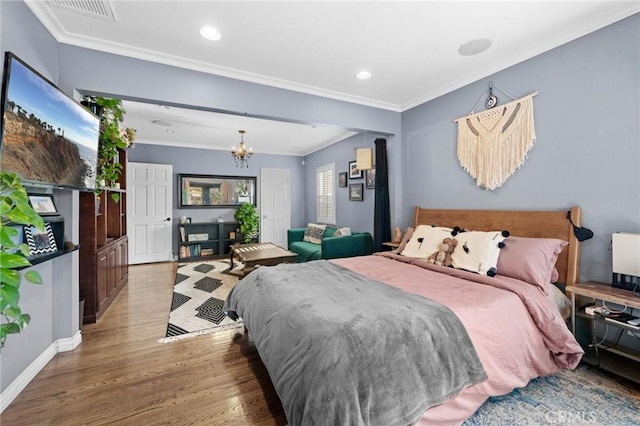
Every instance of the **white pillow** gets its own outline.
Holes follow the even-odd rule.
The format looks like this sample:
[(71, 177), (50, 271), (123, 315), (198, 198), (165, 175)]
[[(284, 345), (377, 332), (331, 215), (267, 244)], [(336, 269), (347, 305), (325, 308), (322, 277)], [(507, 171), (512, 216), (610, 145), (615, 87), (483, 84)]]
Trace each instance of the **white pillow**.
[(426, 259), (432, 254), (438, 251), (440, 243), (446, 238), (451, 238), (451, 228), (438, 227), (427, 225), (418, 225), (415, 229), (409, 241), (400, 254), (409, 257)]
[(305, 229), (303, 240), (304, 241), (317, 244), (320, 244), (323, 237), (327, 225), (323, 225), (319, 224), (309, 223)]
[(497, 264), (500, 252), (499, 244), (508, 236), (508, 233), (501, 231), (484, 232), (480, 231), (469, 231), (467, 232), (458, 233), (455, 237), (459, 243), (452, 254), (452, 267), (459, 269), (463, 269), (485, 275), (496, 276)]
[(335, 237), (348, 236), (352, 235), (351, 231), (349, 227), (345, 227), (337, 229), (333, 235)]

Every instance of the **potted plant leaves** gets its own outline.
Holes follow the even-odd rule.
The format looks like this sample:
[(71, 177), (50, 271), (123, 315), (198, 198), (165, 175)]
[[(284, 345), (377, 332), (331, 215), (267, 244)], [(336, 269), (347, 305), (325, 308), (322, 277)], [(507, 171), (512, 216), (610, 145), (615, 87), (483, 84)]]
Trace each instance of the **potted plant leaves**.
[(237, 208), (234, 214), (234, 217), (238, 224), (241, 233), (245, 243), (249, 243), (258, 237), (259, 221), (259, 216), (255, 206), (250, 203), (244, 203)]
[[(95, 193), (98, 198), (105, 187), (115, 187), (123, 168), (119, 160), (118, 151), (126, 149), (132, 145), (135, 138), (135, 130), (130, 128), (121, 129), (120, 124), (123, 120), (126, 112), (122, 105), (122, 100), (115, 98), (109, 98), (97, 96), (84, 96), (82, 103), (86, 107), (101, 118), (100, 129), (100, 142), (98, 151), (98, 155)], [(120, 195), (118, 192), (113, 192), (112, 197), (115, 203), (119, 201)]]
[[(30, 315), (22, 312), (18, 304), (20, 299), (20, 287), (23, 275), (20, 269), (32, 265), (27, 258), (31, 253), (27, 244), (16, 242), (20, 232), (14, 225), (34, 226), (41, 231), (44, 230), (44, 222), (42, 218), (29, 203), (28, 195), (19, 177), (13, 173), (0, 172), (0, 179), (0, 292), (2, 296), (0, 300), (0, 312), (4, 318), (0, 326), (0, 349), (3, 348), (8, 335), (20, 333), (30, 322)], [(41, 284), (41, 275), (36, 271), (29, 271), (24, 274), (24, 278), (28, 281), (35, 284)]]

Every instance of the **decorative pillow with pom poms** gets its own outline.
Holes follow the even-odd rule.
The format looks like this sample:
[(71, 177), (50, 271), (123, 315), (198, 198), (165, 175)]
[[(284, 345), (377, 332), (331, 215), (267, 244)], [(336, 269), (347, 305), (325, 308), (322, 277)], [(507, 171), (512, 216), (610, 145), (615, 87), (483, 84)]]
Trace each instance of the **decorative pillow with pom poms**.
[(493, 231), (489, 232), (477, 231), (472, 231), (460, 232), (459, 229), (455, 237), (458, 241), (458, 249), (453, 252), (452, 256), (452, 266), (459, 269), (462, 269), (494, 277), (497, 273), (497, 266), (500, 250), (504, 245), (503, 241), (509, 236), (509, 231)]
[(425, 259), (438, 250), (440, 244), (444, 238), (451, 237), (452, 229), (433, 225), (418, 225), (415, 229), (410, 239), (400, 254), (407, 257)]

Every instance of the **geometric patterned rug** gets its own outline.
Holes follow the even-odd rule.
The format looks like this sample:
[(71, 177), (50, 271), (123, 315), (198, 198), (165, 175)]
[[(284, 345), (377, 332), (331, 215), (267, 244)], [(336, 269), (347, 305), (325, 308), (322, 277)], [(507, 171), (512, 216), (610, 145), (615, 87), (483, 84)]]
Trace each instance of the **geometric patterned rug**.
[(221, 260), (180, 264), (177, 269), (167, 328), (166, 335), (160, 342), (165, 343), (177, 340), (234, 328), (243, 328), (243, 322), (230, 320), (223, 312), (223, 304), (229, 292), (237, 283), (242, 276), (241, 270), (244, 265), (240, 263), (235, 264), (236, 268), (231, 272), (229, 260)]

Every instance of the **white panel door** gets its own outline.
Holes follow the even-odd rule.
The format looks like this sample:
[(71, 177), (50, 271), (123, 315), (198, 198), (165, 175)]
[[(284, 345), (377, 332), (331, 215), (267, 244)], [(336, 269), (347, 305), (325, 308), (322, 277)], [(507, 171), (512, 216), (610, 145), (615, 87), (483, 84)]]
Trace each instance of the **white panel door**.
[(127, 166), (127, 232), (129, 236), (129, 264), (135, 264), (169, 261), (172, 250), (173, 169), (172, 165), (141, 163), (130, 162)]
[(290, 170), (286, 169), (275, 169), (261, 168), (260, 191), (260, 212), (261, 216), (260, 227), (260, 242), (272, 242), (284, 248), (287, 248), (287, 231), (290, 227), (290, 214), (291, 210), (290, 201)]

